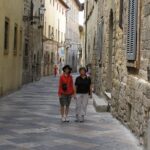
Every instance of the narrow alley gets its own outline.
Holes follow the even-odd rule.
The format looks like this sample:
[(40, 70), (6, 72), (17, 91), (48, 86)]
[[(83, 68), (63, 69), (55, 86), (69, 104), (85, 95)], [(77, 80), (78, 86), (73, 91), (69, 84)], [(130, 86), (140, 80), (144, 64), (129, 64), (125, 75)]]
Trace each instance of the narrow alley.
[(40, 81), (32, 83), (26, 85), (20, 90), (5, 97), (1, 98), (0, 109), (0, 150), (93, 150), (141, 150), (135, 137), (131, 134), (129, 130), (124, 127), (121, 123), (112, 117), (110, 113), (96, 113), (91, 100), (88, 109), (88, 114), (85, 123), (75, 123), (74, 112), (74, 100), (72, 100), (71, 109), (70, 115), (71, 121), (70, 123), (63, 123), (60, 121), (59, 110), (59, 103), (57, 95), (57, 88), (58, 78), (50, 77), (43, 77)]

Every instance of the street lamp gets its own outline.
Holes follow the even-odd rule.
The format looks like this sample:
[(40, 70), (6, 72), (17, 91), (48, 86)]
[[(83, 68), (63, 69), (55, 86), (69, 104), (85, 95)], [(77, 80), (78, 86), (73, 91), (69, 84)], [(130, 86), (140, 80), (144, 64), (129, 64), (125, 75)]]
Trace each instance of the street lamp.
[(45, 5), (41, 5), (40, 9), (39, 7), (40, 13), (40, 15), (43, 16), (46, 10), (47, 9), (43, 6)]

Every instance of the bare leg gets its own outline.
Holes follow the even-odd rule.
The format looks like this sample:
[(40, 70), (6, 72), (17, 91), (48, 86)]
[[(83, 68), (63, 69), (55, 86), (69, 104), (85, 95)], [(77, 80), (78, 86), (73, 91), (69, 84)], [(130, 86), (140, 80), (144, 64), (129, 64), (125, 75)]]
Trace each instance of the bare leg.
[(69, 111), (69, 107), (67, 105), (65, 111), (65, 115), (67, 118)]
[(60, 112), (62, 117), (64, 117), (65, 109), (65, 108), (61, 106)]

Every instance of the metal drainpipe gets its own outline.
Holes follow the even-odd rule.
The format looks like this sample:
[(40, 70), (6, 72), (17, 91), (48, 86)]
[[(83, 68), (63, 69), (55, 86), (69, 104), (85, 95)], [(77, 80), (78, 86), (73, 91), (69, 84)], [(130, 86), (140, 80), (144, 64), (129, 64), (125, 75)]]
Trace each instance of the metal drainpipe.
[[(68, 11), (70, 11), (70, 8), (66, 10), (66, 35), (65, 39), (67, 37), (68, 31), (67, 32), (68, 26)], [(68, 62), (68, 52), (69, 48), (65, 47), (66, 52), (65, 56), (66, 54), (65, 58), (66, 57), (65, 63), (67, 64)], [(66, 39), (65, 40), (66, 42)]]
[(87, 51), (87, 46), (86, 48), (87, 44), (87, 23), (88, 19), (87, 21), (88, 9), (88, 2), (87, 0), (86, 7), (86, 14), (85, 27), (85, 64), (83, 65), (86, 65)]
[(145, 150), (150, 150), (150, 119), (148, 122), (147, 137), (146, 140), (148, 141), (144, 141), (147, 143)]

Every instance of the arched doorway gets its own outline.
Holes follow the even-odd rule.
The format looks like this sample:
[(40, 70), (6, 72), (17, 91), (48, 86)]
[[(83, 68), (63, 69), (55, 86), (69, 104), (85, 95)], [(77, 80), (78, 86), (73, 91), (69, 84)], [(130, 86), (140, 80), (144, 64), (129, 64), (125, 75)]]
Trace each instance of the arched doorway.
[(111, 8), (109, 19), (109, 40), (108, 55), (108, 64), (107, 69), (108, 67), (107, 74), (107, 92), (110, 92), (111, 94), (112, 88), (112, 62), (113, 48), (113, 11)]

